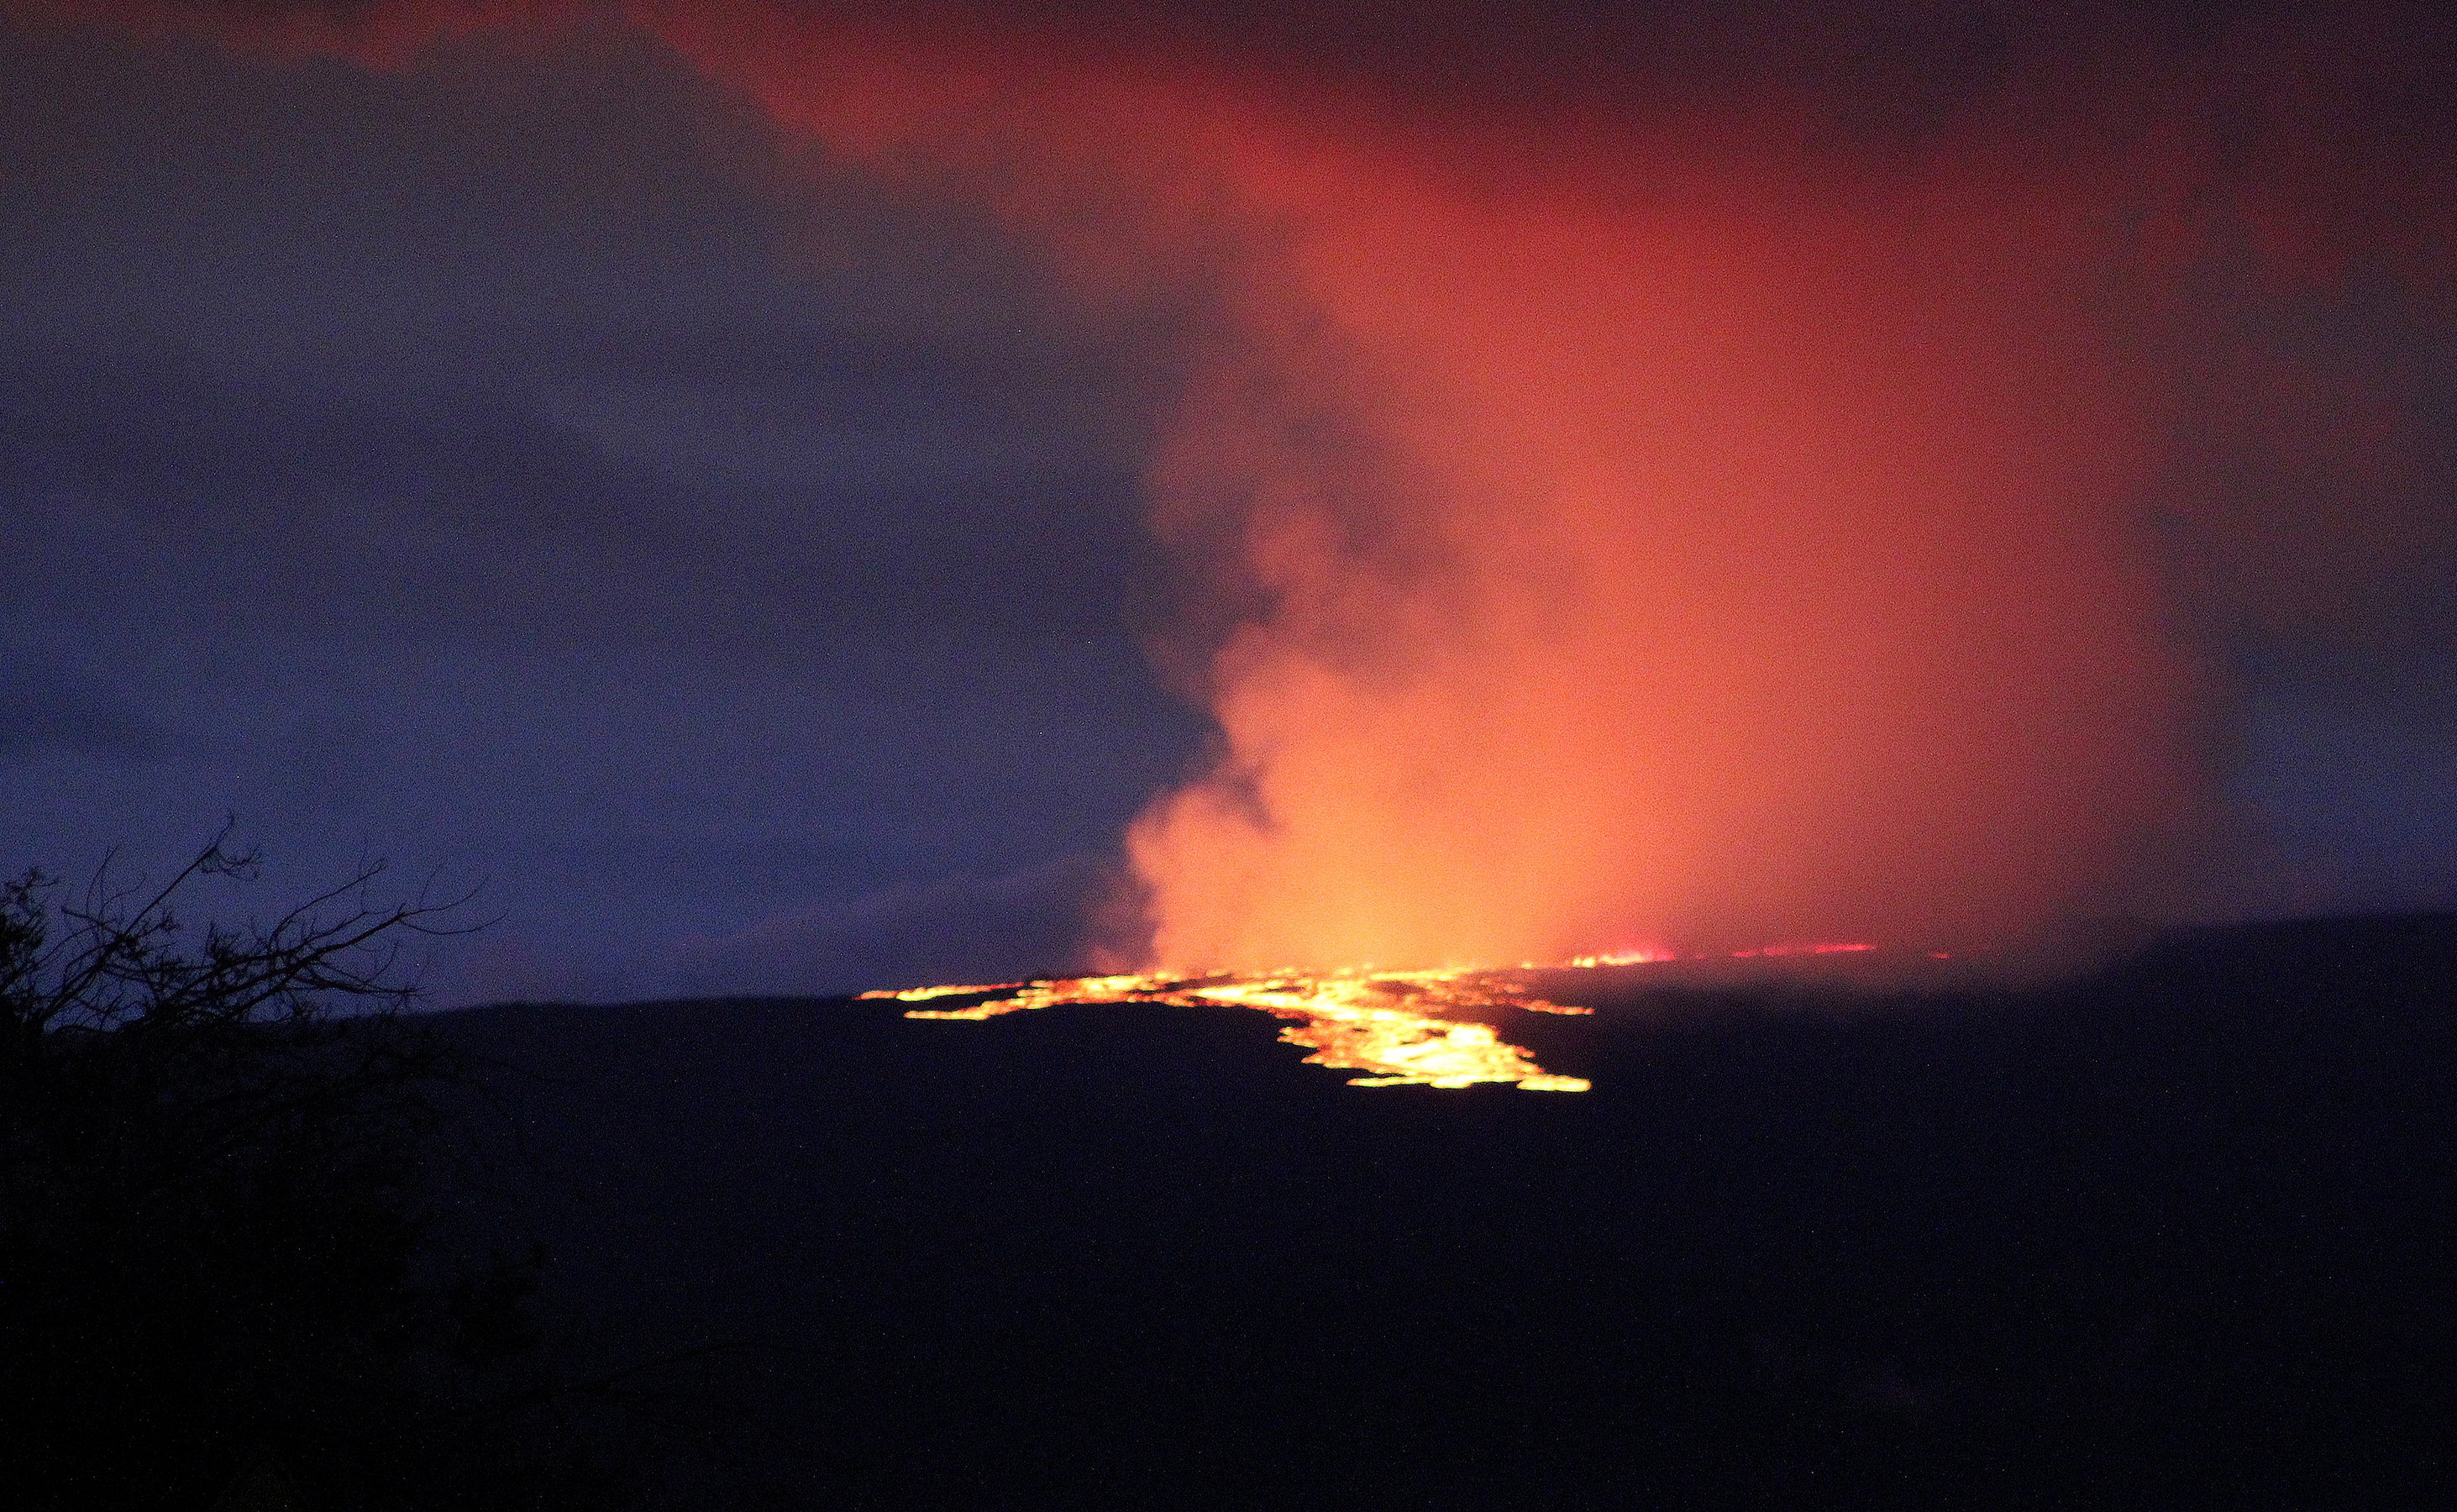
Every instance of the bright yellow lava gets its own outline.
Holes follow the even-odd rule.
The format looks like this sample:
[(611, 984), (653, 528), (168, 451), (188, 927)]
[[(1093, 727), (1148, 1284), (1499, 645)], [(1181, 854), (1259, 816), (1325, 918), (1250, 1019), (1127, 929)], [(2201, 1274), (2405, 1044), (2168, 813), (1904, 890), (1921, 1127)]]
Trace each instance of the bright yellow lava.
[(1311, 1049), (1308, 1063), (1369, 1073), (1349, 1079), (1352, 1086), (1461, 1087), (1481, 1083), (1510, 1083), (1528, 1090), (1584, 1091), (1588, 1081), (1546, 1072), (1487, 1025), (1448, 1016), (1503, 1008), (1579, 1016), (1593, 1010), (1549, 1003), (1505, 976), (1476, 966), (1383, 972), (1358, 968), (1317, 974), (1290, 971), (1262, 976), (1129, 975), (867, 992), (862, 998), (912, 1003), (976, 995), (984, 1001), (960, 1008), (909, 1010), (909, 1018), (978, 1021), (1014, 1012), (1064, 1005), (1144, 1003), (1187, 1006), (1226, 1005), (1257, 1009), (1285, 1021), (1281, 1040)]

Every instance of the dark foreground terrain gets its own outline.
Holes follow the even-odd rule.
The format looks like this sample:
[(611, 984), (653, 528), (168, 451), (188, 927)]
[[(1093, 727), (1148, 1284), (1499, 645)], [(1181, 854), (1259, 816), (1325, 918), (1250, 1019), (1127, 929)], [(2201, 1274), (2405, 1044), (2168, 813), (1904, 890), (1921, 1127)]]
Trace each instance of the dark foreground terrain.
[(2034, 994), (1850, 1001), (1760, 986), (1630, 990), (1590, 1019), (1541, 1024), (1547, 1067), (1596, 1080), (1591, 1094), (1352, 1089), (1279, 1044), (1260, 1015), (1125, 1006), (1055, 1010), (976, 1025), (904, 1022), (892, 1005), (818, 1001), (490, 1008), (448, 1016), (448, 1034), (497, 1066), (471, 1108), (497, 1179), (449, 1214), (459, 1243), (544, 1239), (547, 1304), (602, 1459), (652, 1503), (717, 1506), (1657, 1505), (2415, 1506), (2449, 1493), (2457, 1473), (2457, 917), (2277, 925), (2180, 936), (2083, 983)]

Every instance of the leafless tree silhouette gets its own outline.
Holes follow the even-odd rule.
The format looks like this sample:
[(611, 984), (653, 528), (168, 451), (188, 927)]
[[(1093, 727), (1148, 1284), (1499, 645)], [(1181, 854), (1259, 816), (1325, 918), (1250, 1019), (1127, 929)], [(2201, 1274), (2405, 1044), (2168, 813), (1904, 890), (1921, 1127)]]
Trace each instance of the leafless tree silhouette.
[(17, 1505), (197, 1507), (288, 1501), (301, 1506), (551, 1503), (539, 1479), (479, 1460), (485, 1422), (466, 1408), (506, 1389), (485, 1372), (536, 1341), (522, 1309), (535, 1281), (536, 1256), (432, 1283), (416, 1274), (424, 1169), (445, 1088), (462, 1069), (416, 1014), (403, 945), (467, 927), (465, 899), (383, 901), (377, 864), (268, 922), (187, 928), (176, 908), (203, 877), (253, 875), (258, 861), (224, 831), (164, 884), (119, 884), (108, 869), (78, 893), (35, 871), (0, 886), (0, 1451)]

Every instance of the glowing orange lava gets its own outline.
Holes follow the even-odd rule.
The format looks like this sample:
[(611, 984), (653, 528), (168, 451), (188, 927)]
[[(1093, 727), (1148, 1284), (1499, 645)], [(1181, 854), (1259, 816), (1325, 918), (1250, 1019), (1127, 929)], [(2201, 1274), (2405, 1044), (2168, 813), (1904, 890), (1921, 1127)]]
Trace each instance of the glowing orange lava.
[(1526, 1090), (1584, 1091), (1587, 1080), (1547, 1072), (1484, 1023), (1454, 1016), (1504, 1008), (1570, 1015), (1593, 1010), (1546, 1002), (1506, 976), (1475, 966), (1383, 972), (1358, 967), (1325, 973), (1284, 972), (1252, 976), (1125, 975), (983, 985), (957, 985), (863, 993), (862, 997), (912, 1003), (977, 995), (984, 1000), (961, 1008), (909, 1010), (909, 1018), (977, 1021), (1018, 1011), (1066, 1005), (1146, 1003), (1185, 1006), (1226, 1005), (1256, 1009), (1287, 1021), (1281, 1040), (1311, 1049), (1308, 1063), (1368, 1073), (1349, 1079), (1352, 1086), (1462, 1087), (1481, 1083), (1509, 1083)]
[[(1452, 1088), (1503, 1082), (1528, 1090), (1585, 1091), (1589, 1081), (1546, 1071), (1475, 1015), (1501, 1009), (1586, 1016), (1592, 1008), (1550, 1003), (1508, 971), (1471, 965), (1388, 971), (1359, 966), (1316, 973), (1289, 969), (1258, 975), (1155, 973), (877, 990), (860, 994), (861, 999), (917, 1003), (969, 997), (981, 1000), (962, 1008), (907, 1010), (906, 1018), (976, 1022), (1025, 1010), (1066, 1005), (1126, 1004), (1254, 1008), (1288, 1022), (1280, 1039), (1311, 1049), (1308, 1063), (1369, 1073), (1349, 1079), (1359, 1087), (1419, 1086)], [(1675, 952), (1650, 947), (1578, 957), (1563, 963), (1521, 962), (1518, 971), (1566, 972), (1684, 960)], [(1858, 954), (1879, 948), (1860, 942), (1779, 944), (1729, 952), (1725, 959)]]

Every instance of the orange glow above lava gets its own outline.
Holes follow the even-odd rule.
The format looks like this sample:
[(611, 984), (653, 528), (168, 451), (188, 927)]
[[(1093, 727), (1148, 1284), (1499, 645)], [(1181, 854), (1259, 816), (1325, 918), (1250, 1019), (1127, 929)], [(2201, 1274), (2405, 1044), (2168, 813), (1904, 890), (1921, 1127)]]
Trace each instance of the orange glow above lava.
[(774, 6), (650, 6), (641, 13), (674, 52), (849, 164), (982, 205), (1089, 322), (1133, 332), (1151, 307), (1199, 312), (1143, 459), (1147, 531), (1171, 570), (1145, 634), (1164, 678), (1211, 715), (1213, 750), (1128, 826), (1122, 897), (1150, 923), (1150, 949), (1086, 952), (1092, 969), (1334, 973), (1353, 962), (1562, 961), (1630, 942), (1892, 938), (1993, 948), (2094, 914), (2202, 818), (2190, 650), (2173, 643), (2138, 501), (2158, 462), (2138, 373), (2104, 341), (2096, 297), (2104, 208), (2095, 158), (2007, 153), (1982, 132), (1920, 160), (1841, 158), (1800, 135), (1790, 95), (1560, 121), (1534, 103), (1493, 110), (1126, 29), (1001, 24), (999, 10), (957, 7), (919, 24), (822, 25)]
[[(2075, 920), (2157, 914), (2204, 895), (2199, 859), (2238, 822), (2219, 792), (2228, 692), (2177, 592), (2179, 541), (2206, 539), (2226, 567), (2218, 624), (2328, 616), (2431, 539), (2445, 489), (2364, 486), (2341, 507), (2310, 508), (2311, 488), (2185, 485), (2197, 416), (2299, 436), (2308, 478), (2404, 478), (2414, 441), (2357, 386), (2342, 403), (2309, 403), (2301, 360), (2220, 330), (2301, 329), (2296, 301), (2261, 318), (2195, 314), (2244, 260), (2288, 297), (2374, 265), (2449, 282), (2452, 199), (2421, 108), (2365, 117), (2355, 100), (2441, 99), (2396, 18), (2291, 8), (2178, 37), (2088, 17), (1984, 77), (1949, 50), (1864, 76), (1841, 57), (1891, 55), (1902, 35), (1845, 7), (1805, 33), (1818, 68), (1740, 47), (1712, 84), (1650, 29), (1600, 50), (1490, 6), (1419, 8), (1370, 48), (1307, 25), (1161, 21), (1152, 8), (959, 0), (898, 13), (764, 0), (630, 0), (610, 9), (828, 167), (978, 212), (1027, 256), (1091, 351), (1114, 342), (1165, 380), (1133, 423), (1150, 541), (1168, 565), (1144, 632), (1163, 678), (1210, 715), (1213, 750), (1131, 822), (1123, 849), (1149, 949), (1086, 945), (1092, 969), (1171, 962), (1179, 974), (1018, 984), (960, 1018), (1071, 1001), (1232, 1004), (1271, 1012), (1322, 1062), (1419, 1086), (1542, 1077), (1513, 1046), (1474, 1048), (1424, 999), (1486, 990), (1476, 973), (1368, 973), (1355, 961), (1623, 961), (1604, 944), (1879, 938), (1947, 944), (1956, 958), (2056, 942)], [(426, 41), (594, 10), (557, 0), (393, 0), (330, 9), (52, 0), (45, 10), (403, 67)], [(1925, 63), (1972, 87), (1897, 97)]]

